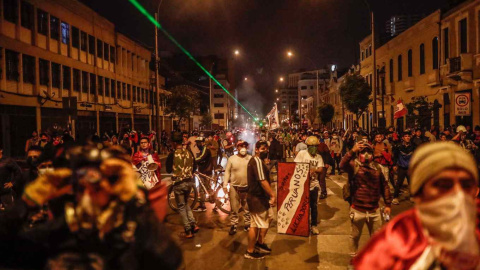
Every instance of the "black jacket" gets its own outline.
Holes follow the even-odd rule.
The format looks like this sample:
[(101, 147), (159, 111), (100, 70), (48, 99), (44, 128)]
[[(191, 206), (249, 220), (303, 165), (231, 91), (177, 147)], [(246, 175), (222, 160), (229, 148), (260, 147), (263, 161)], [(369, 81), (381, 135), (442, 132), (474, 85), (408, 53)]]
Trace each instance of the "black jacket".
[(281, 160), (283, 156), (283, 148), (279, 141), (274, 138), (273, 139), (270, 144), (269, 151), (269, 159), (272, 160)]
[(11, 182), (14, 186), (17, 181), (21, 181), (22, 176), (22, 172), (21, 169), (17, 163), (11, 158), (6, 158), (4, 157), (0, 159), (0, 194), (8, 194), (12, 192), (12, 188), (4, 188), (4, 184)]

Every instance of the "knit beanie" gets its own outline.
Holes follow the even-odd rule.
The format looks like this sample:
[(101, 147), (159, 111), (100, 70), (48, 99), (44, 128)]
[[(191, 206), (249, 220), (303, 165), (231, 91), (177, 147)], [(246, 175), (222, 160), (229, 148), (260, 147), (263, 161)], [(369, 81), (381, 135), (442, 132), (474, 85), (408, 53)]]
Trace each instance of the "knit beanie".
[(470, 173), (478, 184), (478, 172), (476, 163), (472, 155), (456, 144), (452, 142), (436, 142), (425, 144), (416, 149), (412, 157), (409, 168), (409, 173), (411, 180), (411, 194), (415, 195), (427, 181), (431, 179), (443, 170), (450, 169), (462, 169)]

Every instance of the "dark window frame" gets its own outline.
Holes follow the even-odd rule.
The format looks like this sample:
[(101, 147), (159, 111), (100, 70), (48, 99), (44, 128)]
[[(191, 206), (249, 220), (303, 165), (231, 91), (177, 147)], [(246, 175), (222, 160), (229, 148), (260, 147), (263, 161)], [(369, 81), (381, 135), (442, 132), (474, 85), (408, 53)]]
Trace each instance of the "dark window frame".
[(81, 90), (81, 86), (80, 81), (81, 83), (81, 74), (80, 70), (76, 69), (74, 69), (72, 70), (73, 84), (73, 91), (76, 92), (80, 92)]
[(55, 88), (60, 88), (61, 76), (61, 68), (60, 64), (52, 62), (51, 61), (52, 77), (52, 87)]
[(80, 49), (85, 52), (87, 52), (87, 46), (88, 42), (87, 33), (82, 31), (80, 31)]
[(50, 80), (49, 76), (50, 66), (50, 62), (47, 60), (43, 59), (39, 59), (39, 77), (40, 85), (49, 86)]
[(403, 69), (402, 64), (403, 66), (402, 59), (402, 55), (400, 54), (397, 58), (397, 79), (398, 81), (402, 81), (403, 79)]
[(62, 79), (63, 77), (62, 84), (62, 88), (68, 90), (70, 90), (71, 86), (71, 68), (67, 66), (62, 66)]
[(419, 56), (420, 58), (420, 74), (425, 74), (425, 45), (422, 43), (420, 46), (419, 50), (420, 50)]
[(61, 39), (60, 38), (60, 21), (57, 17), (50, 15), (50, 38), (57, 40)]
[(22, 54), (22, 58), (23, 82), (26, 83), (35, 84), (35, 57), (26, 54)]
[(394, 60), (392, 59), (390, 59), (389, 64), (389, 82), (392, 83), (394, 82)]
[(4, 18), (5, 20), (15, 24), (17, 24), (18, 18), (18, 8), (19, 8), (17, 0), (3, 0), (3, 6)]
[(464, 18), (458, 22), (459, 43), (460, 47), (459, 45), (460, 52), (461, 54), (468, 53), (468, 31), (467, 18)]
[(100, 58), (103, 58), (103, 41), (99, 39), (97, 39), (96, 42), (96, 52), (97, 52), (96, 56)]
[(443, 31), (444, 38), (443, 43), (444, 43), (443, 46), (444, 60), (444, 64), (446, 64), (448, 59), (450, 58), (450, 41), (449, 28), (444, 28)]
[(71, 30), (72, 42), (72, 47), (77, 48), (77, 50), (80, 46), (80, 30), (76, 27), (72, 26)]
[(67, 23), (62, 21), (60, 24), (61, 26), (61, 42), (68, 45), (70, 41), (70, 25)]
[(21, 11), (21, 26), (27, 29), (32, 30), (33, 30), (34, 24), (34, 9), (33, 5), (25, 1), (21, 1), (21, 7), (20, 5)]
[(407, 73), (408, 77), (412, 77), (413, 75), (413, 52), (411, 48), (409, 51), (408, 49), (407, 60)]
[(88, 53), (94, 55), (95, 55), (95, 47), (96, 43), (95, 41), (95, 37), (91, 35), (88, 35)]
[(435, 37), (432, 41), (432, 69), (436, 70), (437, 69), (439, 68), (439, 61), (438, 57), (439, 57), (438, 37)]
[(46, 36), (48, 35), (48, 31), (49, 17), (48, 13), (40, 9), (37, 9), (37, 32), (42, 35)]

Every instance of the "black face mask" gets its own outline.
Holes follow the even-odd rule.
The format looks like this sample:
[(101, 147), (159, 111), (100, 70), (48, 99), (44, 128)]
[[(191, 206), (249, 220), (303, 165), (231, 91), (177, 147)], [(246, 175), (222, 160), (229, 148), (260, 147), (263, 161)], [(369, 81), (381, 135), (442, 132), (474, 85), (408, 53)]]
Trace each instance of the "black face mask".
[(264, 160), (265, 159), (268, 157), (268, 152), (260, 152), (259, 155), (260, 159)]

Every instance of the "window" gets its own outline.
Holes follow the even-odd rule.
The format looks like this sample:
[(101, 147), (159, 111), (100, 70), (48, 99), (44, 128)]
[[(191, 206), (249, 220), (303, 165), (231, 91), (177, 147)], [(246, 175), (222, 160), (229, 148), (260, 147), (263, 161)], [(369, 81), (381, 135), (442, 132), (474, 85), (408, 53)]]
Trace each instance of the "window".
[(443, 43), (444, 55), (444, 64), (448, 63), (447, 62), (447, 60), (450, 56), (449, 55), (449, 29), (447, 28), (446, 27), (443, 31), (444, 37), (444, 41), (443, 39), (444, 45)]
[(224, 114), (222, 113), (215, 113), (214, 115), (214, 119), (224, 119)]
[(467, 53), (467, 42), (468, 38), (467, 27), (467, 19), (465, 18), (460, 21), (459, 22), (459, 28), (460, 46), (460, 53)]
[(369, 55), (372, 55), (372, 45), (369, 45), (368, 51), (369, 49)]
[(61, 25), (62, 43), (67, 44), (69, 44), (70, 38), (70, 27), (68, 23), (62, 22)]
[(365, 57), (363, 56), (365, 56), (363, 50), (361, 53), (361, 60), (363, 61)]
[(97, 39), (97, 57), (98, 57), (102, 58), (103, 56), (103, 42), (101, 40)]
[(85, 32), (81, 31), (81, 50), (86, 52), (87, 50), (87, 34)]
[(53, 16), (50, 16), (50, 36), (52, 39), (59, 40), (59, 30), (60, 24), (59, 19)]
[(147, 102), (146, 99), (147, 101), (146, 93), (146, 89), (142, 89), (142, 103), (147, 103)]
[(43, 85), (48, 86), (50, 80), (49, 79), (49, 75), (50, 65), (49, 61), (43, 59), (39, 59), (39, 73), (40, 85)]
[(115, 88), (116, 84), (115, 80), (112, 79), (110, 82), (111, 82), (111, 88), (110, 97), (116, 98), (117, 97), (116, 94)]
[(307, 86), (301, 86), (301, 90), (307, 90)]
[(82, 92), (87, 94), (88, 92), (89, 82), (88, 77), (88, 73), (86, 72), (82, 72)]
[(102, 76), (98, 76), (98, 96), (103, 96), (104, 94), (103, 82), (103, 78)]
[(438, 37), (435, 37), (432, 41), (432, 67), (434, 70), (439, 68), (438, 57)]
[(72, 73), (73, 81), (73, 89), (75, 92), (79, 92), (80, 90), (80, 79), (81, 81), (80, 75), (80, 71), (77, 69), (73, 69), (73, 75)]
[(17, 10), (18, 12), (18, 4), (17, 0), (4, 0), (3, 3), (4, 15), (4, 19), (8, 21), (13, 23), (17, 23), (18, 15)]
[(424, 44), (421, 44), (420, 47), (420, 74), (425, 74), (425, 48)]
[(104, 52), (103, 59), (108, 61), (109, 59), (109, 50), (110, 46), (106, 43), (104, 43), (103, 52)]
[(130, 101), (131, 101), (131, 86), (129, 83), (128, 85), (124, 84), (124, 88), (126, 92), (126, 97), (127, 97), (126, 99)]
[(398, 72), (397, 70), (398, 74), (397, 74), (398, 76), (398, 81), (401, 81), (403, 79), (402, 76), (403, 78), (402, 74), (403, 76), (402, 71), (402, 55), (399, 55), (398, 58), (398, 64), (397, 62), (398, 68), (397, 66)]
[(110, 46), (110, 62), (115, 63), (115, 48), (114, 46)]
[(38, 33), (46, 36), (48, 33), (48, 13), (45, 12), (45, 11), (38, 9), (37, 10), (37, 21)]
[(76, 48), (79, 48), (80, 39), (80, 35), (79, 30), (78, 28), (72, 26), (72, 46)]
[(134, 86), (132, 86), (132, 93), (133, 101), (136, 102), (137, 102), (137, 88)]
[(94, 55), (95, 53), (95, 38), (93, 36), (89, 35), (88, 36), (88, 51), (89, 53)]
[(22, 56), (23, 82), (33, 84), (35, 83), (35, 58), (31, 56), (24, 54)]
[(70, 67), (65, 66), (64, 65), (62, 69), (63, 85), (62, 84), (63, 89), (65, 89), (70, 90), (71, 78), (71, 71)]
[(52, 65), (52, 87), (56, 88), (60, 88), (60, 75), (61, 77), (60, 70), (60, 65), (52, 62), (51, 67)]
[(393, 59), (390, 59), (389, 64), (389, 81), (392, 83), (394, 80), (394, 63)]
[(412, 56), (413, 54), (411, 48), (408, 52), (408, 60), (407, 58), (408, 64), (407, 62), (408, 68), (408, 77), (412, 77), (413, 69), (412, 60), (413, 56)]
[(96, 80), (96, 76), (97, 75), (89, 73), (91, 74), (89, 74), (90, 78), (90, 94), (92, 95), (96, 95), (96, 88), (97, 90), (96, 83), (97, 83)]
[(107, 97), (111, 97), (110, 86), (110, 79), (106, 78), (105, 79), (105, 96)]
[(34, 16), (33, 11), (33, 7), (30, 3), (23, 1), (21, 3), (21, 26), (28, 29), (32, 30), (33, 28), (33, 20)]
[(214, 107), (218, 107), (216, 108), (220, 107), (224, 107), (224, 104), (222, 103), (214, 103)]
[(119, 82), (117, 82), (116, 94), (118, 99), (123, 99), (122, 84)]
[(214, 94), (214, 98), (224, 98), (224, 95), (222, 94)]

